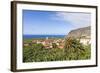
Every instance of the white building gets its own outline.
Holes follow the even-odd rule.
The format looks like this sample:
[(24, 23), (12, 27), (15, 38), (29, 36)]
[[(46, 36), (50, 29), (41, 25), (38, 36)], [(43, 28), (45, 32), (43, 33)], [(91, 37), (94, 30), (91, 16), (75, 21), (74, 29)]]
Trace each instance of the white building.
[(84, 37), (80, 38), (80, 43), (84, 44), (85, 45), (91, 44), (91, 40), (90, 37)]

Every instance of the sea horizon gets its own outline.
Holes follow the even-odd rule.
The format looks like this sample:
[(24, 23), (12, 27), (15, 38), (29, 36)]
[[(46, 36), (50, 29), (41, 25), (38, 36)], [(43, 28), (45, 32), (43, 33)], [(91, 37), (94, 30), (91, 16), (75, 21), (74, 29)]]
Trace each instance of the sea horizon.
[(32, 38), (48, 38), (46, 37), (51, 38), (63, 38), (67, 35), (61, 34), (25, 34), (24, 33), (23, 38), (27, 39)]

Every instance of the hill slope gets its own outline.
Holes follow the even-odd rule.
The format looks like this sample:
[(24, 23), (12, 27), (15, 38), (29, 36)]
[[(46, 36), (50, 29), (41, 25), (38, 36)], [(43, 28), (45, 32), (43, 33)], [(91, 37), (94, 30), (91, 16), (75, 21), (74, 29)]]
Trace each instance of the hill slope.
[(90, 37), (91, 33), (91, 27), (89, 25), (88, 27), (80, 28), (70, 31), (66, 37), (67, 38), (68, 37), (72, 37), (76, 38), (84, 36), (88, 37), (86, 36)]

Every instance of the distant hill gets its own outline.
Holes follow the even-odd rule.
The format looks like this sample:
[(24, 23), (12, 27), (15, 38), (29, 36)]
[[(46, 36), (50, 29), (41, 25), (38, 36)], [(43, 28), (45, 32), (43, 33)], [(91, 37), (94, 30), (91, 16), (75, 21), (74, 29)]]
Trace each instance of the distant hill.
[(90, 37), (91, 33), (91, 26), (87, 26), (89, 27), (80, 28), (70, 31), (66, 37), (67, 39), (67, 37), (71, 37), (78, 38), (83, 36), (88, 37)]

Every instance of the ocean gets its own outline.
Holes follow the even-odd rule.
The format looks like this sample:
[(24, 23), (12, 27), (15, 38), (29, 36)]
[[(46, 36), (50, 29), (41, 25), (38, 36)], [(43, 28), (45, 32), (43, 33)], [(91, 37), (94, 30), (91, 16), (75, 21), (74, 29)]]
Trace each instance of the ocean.
[(39, 38), (64, 38), (66, 36), (64, 35), (23, 35), (23, 38), (26, 39)]

